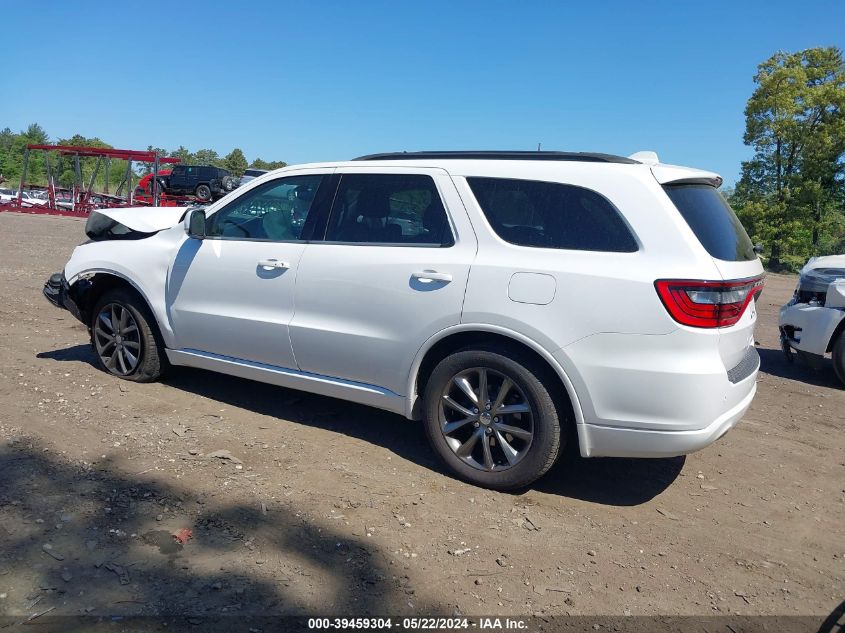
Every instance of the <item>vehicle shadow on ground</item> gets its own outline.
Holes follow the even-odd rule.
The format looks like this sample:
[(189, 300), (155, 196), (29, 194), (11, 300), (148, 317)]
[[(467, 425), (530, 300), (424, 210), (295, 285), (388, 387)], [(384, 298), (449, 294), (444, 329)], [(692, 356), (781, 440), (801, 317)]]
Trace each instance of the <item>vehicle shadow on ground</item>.
[(97, 367), (95, 355), (90, 345), (81, 344), (61, 349), (36, 353), (36, 358), (43, 359), (54, 360), (60, 362), (80, 362), (88, 364), (94, 367)]
[(831, 360), (827, 358), (819, 359), (817, 365), (814, 366), (803, 360), (793, 353), (794, 362), (788, 363), (781, 349), (758, 348), (761, 360), (760, 370), (767, 374), (815, 386), (840, 389), (844, 387), (835, 374)]
[[(166, 385), (225, 404), (270, 417), (316, 427), (352, 437), (386, 448), (404, 459), (445, 476), (453, 477), (436, 457), (428, 444), (422, 424), (407, 420), (401, 416), (361, 405), (199, 369), (176, 367), (162, 380)], [(684, 464), (684, 458), (659, 459), (581, 458), (576, 448), (570, 447), (548, 474), (531, 487), (539, 491), (606, 505), (629, 506), (645, 503), (665, 490), (679, 476)], [(88, 345), (78, 345), (67, 349), (40, 353), (39, 358), (95, 364), (93, 352)]]
[[(435, 456), (428, 444), (422, 424), (391, 413), (339, 400), (200, 370), (180, 368), (165, 380), (167, 384), (233, 406), (270, 416), (310, 425), (357, 438), (388, 449), (403, 458), (446, 476), (452, 476)], [(631, 506), (645, 503), (666, 489), (680, 475), (685, 458), (640, 460), (613, 458), (585, 459), (578, 456), (577, 449), (568, 451), (551, 471), (532, 487), (543, 492), (609, 505)]]
[[(72, 462), (34, 439), (22, 436), (0, 446), (0, 568), (5, 579), (0, 629), (36, 615), (48, 616), (32, 621), (57, 631), (95, 631), (93, 618), (112, 618), (116, 616), (199, 616), (198, 630), (255, 631), (249, 617), (276, 615), (369, 615), (407, 611), (408, 598), (403, 585), (382, 565), (389, 558), (370, 540), (339, 533), (333, 526), (312, 521), (294, 506), (277, 500), (265, 509), (221, 502), (180, 482), (171, 484), (144, 480), (104, 459), (93, 464)], [(446, 613), (446, 609), (414, 595), (415, 606), (425, 612)], [(181, 546), (171, 536), (172, 529), (185, 527), (193, 531), (193, 537)], [(65, 616), (87, 616), (83, 621)], [(211, 464), (207, 476), (215, 475)]]
[(651, 459), (607, 458), (582, 458), (576, 451), (568, 450), (562, 456), (560, 460), (535, 486), (536, 490), (599, 504), (617, 506), (634, 506), (648, 502), (668, 488), (679, 476), (685, 464), (685, 456)]

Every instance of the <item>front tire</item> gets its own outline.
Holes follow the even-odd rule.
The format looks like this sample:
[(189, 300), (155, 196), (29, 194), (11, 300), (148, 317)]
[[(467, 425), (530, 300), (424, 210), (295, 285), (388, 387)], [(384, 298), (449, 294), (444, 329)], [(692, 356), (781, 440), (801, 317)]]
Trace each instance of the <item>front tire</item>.
[(212, 194), (210, 187), (208, 185), (200, 184), (196, 189), (195, 193), (196, 197), (205, 202), (211, 200)]
[(157, 380), (167, 368), (167, 361), (154, 319), (147, 306), (135, 293), (122, 289), (118, 289), (106, 293), (98, 300), (92, 313), (91, 324), (91, 341), (100, 367), (108, 373), (122, 379), (137, 382), (149, 382)]
[(837, 376), (842, 383), (845, 384), (845, 332), (841, 332), (833, 347), (832, 354), (832, 359), (834, 370)]
[(506, 356), (490, 349), (468, 349), (449, 355), (436, 366), (427, 383), (424, 398), (424, 423), (430, 444), (446, 465), (464, 480), (483, 487), (500, 490), (511, 490), (525, 487), (546, 473), (556, 460), (561, 450), (561, 428), (557, 407), (544, 379), (547, 373), (533, 359), (517, 354)]

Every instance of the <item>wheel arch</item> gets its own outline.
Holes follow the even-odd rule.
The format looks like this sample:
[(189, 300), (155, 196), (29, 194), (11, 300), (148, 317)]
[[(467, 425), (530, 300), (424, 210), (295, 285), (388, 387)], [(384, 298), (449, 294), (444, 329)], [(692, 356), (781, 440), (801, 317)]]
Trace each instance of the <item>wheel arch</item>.
[(85, 324), (90, 326), (91, 313), (97, 301), (104, 293), (117, 288), (125, 288), (135, 293), (146, 305), (150, 312), (156, 320), (156, 324), (161, 332), (161, 326), (152, 307), (152, 304), (144, 290), (133, 280), (125, 275), (113, 270), (101, 269), (92, 269), (77, 274), (68, 282), (70, 295), (79, 310)]
[(570, 416), (578, 436), (579, 445), (584, 446), (586, 441), (583, 435), (583, 416), (578, 396), (570, 379), (564, 370), (551, 354), (535, 341), (517, 332), (498, 326), (474, 324), (462, 324), (442, 331), (429, 339), (418, 351), (412, 364), (407, 388), (406, 415), (409, 419), (421, 419), (421, 397), (427, 380), (437, 363), (453, 351), (476, 344), (497, 343), (526, 352), (539, 361), (549, 370), (551, 376), (556, 382), (556, 401), (558, 405), (568, 407)]
[(833, 351), (833, 348), (837, 341), (840, 336), (845, 336), (845, 317), (844, 315), (833, 331), (831, 336), (827, 345), (826, 352), (829, 353)]

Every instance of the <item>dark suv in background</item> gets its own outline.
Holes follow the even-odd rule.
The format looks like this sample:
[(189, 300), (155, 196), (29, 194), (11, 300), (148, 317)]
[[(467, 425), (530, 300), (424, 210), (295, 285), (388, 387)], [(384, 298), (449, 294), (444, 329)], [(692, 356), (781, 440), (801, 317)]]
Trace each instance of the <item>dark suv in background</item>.
[(169, 175), (158, 177), (164, 192), (169, 195), (193, 195), (203, 201), (208, 201), (222, 197), (227, 193), (237, 187), (238, 181), (226, 170), (222, 168), (207, 166), (175, 165)]

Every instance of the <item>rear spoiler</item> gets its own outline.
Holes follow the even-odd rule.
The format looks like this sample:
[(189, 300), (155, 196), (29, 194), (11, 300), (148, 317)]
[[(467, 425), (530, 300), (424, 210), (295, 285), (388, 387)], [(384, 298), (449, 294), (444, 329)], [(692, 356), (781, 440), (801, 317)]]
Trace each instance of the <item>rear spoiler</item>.
[(722, 185), (723, 181), (722, 177), (715, 173), (696, 169), (671, 165), (666, 165), (661, 164), (652, 166), (651, 171), (658, 182), (663, 185), (701, 184), (708, 185), (718, 188)]
[(722, 177), (713, 172), (680, 166), (660, 163), (658, 155), (652, 151), (640, 151), (628, 157), (650, 167), (655, 178), (661, 185), (674, 184), (678, 185), (685, 184), (703, 184), (713, 186), (717, 188), (723, 183)]

